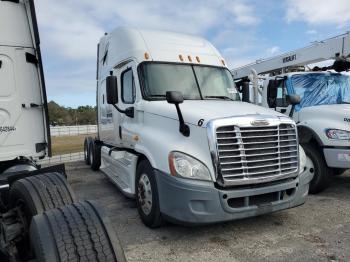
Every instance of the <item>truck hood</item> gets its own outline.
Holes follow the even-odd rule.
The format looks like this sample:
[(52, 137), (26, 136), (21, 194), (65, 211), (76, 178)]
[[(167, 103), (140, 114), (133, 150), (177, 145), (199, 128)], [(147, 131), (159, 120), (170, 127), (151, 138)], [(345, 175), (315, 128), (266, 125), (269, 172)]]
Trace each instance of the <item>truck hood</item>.
[[(247, 115), (265, 115), (271, 117), (286, 117), (286, 116), (275, 111), (248, 103), (238, 101), (204, 100), (185, 100), (180, 106), (185, 122), (190, 124), (197, 125), (202, 118), (204, 127), (208, 121), (215, 119)], [(178, 120), (178, 118), (175, 105), (167, 103), (167, 101), (151, 101), (144, 103), (144, 112)]]
[(324, 126), (329, 125), (331, 120), (332, 123), (339, 123), (338, 127), (332, 126), (333, 128), (337, 128), (341, 127), (344, 129), (344, 125), (348, 126), (347, 130), (350, 130), (350, 104), (335, 104), (333, 105), (323, 105), (308, 107), (303, 108), (298, 114), (298, 122), (303, 122), (321, 118), (324, 120)]

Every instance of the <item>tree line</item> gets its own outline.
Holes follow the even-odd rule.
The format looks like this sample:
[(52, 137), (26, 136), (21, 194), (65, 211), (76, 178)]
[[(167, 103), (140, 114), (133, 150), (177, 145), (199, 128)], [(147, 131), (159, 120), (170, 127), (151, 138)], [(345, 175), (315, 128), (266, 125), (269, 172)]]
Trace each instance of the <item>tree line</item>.
[(80, 106), (76, 109), (68, 107), (61, 106), (51, 100), (48, 104), (49, 117), (51, 125), (83, 125), (92, 124), (90, 125), (96, 124), (96, 105), (95, 107), (87, 105), (88, 106)]

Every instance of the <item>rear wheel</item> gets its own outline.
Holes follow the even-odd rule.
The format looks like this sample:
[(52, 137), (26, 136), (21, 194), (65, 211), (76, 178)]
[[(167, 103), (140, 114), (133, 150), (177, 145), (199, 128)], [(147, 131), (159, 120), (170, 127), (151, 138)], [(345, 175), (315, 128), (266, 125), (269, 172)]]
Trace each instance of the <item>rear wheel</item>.
[(89, 156), (89, 146), (91, 142), (93, 139), (90, 137), (86, 137), (84, 141), (84, 160), (87, 165), (90, 165), (91, 164)]
[(95, 171), (99, 170), (99, 169), (101, 165), (101, 146), (93, 140), (90, 143), (90, 148), (89, 146), (90, 154), (90, 159), (91, 169)]
[(136, 181), (136, 198), (137, 208), (142, 221), (147, 226), (151, 228), (155, 228), (160, 227), (162, 223), (162, 219), (160, 211), (159, 202), (158, 190), (153, 168), (147, 160), (142, 160), (139, 164), (137, 168)]
[(102, 210), (94, 202), (84, 201), (46, 212), (33, 218), (30, 229), (30, 236), (37, 262), (52, 261), (119, 261), (126, 261), (122, 248), (118, 239), (109, 220)]
[(309, 160), (312, 162), (313, 170), (310, 169), (311, 174), (313, 171), (314, 175), (313, 179), (310, 183), (310, 187), (309, 191), (311, 194), (315, 194), (320, 192), (327, 188), (329, 186), (330, 180), (330, 174), (331, 170), (328, 168), (322, 155), (319, 151), (314, 145), (310, 144), (304, 144), (302, 145)]

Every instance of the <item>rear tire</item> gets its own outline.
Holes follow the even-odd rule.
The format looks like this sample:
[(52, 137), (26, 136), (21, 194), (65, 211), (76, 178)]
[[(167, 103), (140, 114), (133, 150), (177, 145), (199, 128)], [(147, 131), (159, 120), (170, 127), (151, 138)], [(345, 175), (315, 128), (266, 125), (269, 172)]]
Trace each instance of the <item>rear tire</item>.
[(84, 201), (56, 209), (51, 210), (44, 213), (33, 218), (30, 229), (30, 236), (37, 262), (52, 261), (119, 261), (123, 262), (126, 261), (123, 250), (110, 222), (105, 214), (95, 203), (88, 201)]
[(162, 220), (159, 203), (159, 198), (156, 180), (153, 167), (151, 165), (147, 160), (143, 160), (138, 164), (136, 176), (136, 186), (135, 184), (136, 192), (136, 201), (138, 212), (143, 222), (147, 227), (154, 228), (160, 227), (162, 224)]
[(99, 170), (99, 169), (101, 165), (101, 146), (94, 140), (92, 140), (90, 144), (90, 153), (91, 169), (95, 171)]
[(310, 144), (302, 144), (303, 147), (307, 156), (313, 162), (314, 170), (314, 176), (311, 182), (310, 183), (310, 187), (309, 192), (312, 194), (316, 194), (322, 191), (328, 187), (330, 182), (330, 174), (331, 170), (328, 168), (322, 155), (319, 151), (314, 145)]
[(89, 151), (90, 147), (89, 146), (91, 142), (94, 139), (91, 137), (86, 137), (84, 141), (84, 160), (87, 165), (90, 165), (91, 164), (89, 156), (90, 152)]

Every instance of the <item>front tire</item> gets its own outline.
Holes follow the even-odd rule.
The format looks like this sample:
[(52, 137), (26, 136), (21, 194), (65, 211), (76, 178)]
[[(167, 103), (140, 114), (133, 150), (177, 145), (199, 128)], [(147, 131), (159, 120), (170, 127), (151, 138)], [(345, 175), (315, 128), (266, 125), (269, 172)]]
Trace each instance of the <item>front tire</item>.
[(140, 216), (142, 221), (147, 227), (154, 228), (160, 227), (162, 224), (162, 220), (159, 203), (159, 198), (156, 180), (153, 167), (151, 165), (147, 160), (142, 160), (139, 164), (137, 168), (136, 179), (136, 200), (138, 212)]
[(328, 168), (322, 155), (319, 151), (314, 145), (310, 144), (302, 144), (303, 147), (307, 156), (312, 162), (314, 169), (314, 176), (311, 182), (310, 183), (310, 187), (309, 192), (312, 194), (316, 194), (322, 191), (328, 187), (330, 182), (330, 174), (331, 170)]

